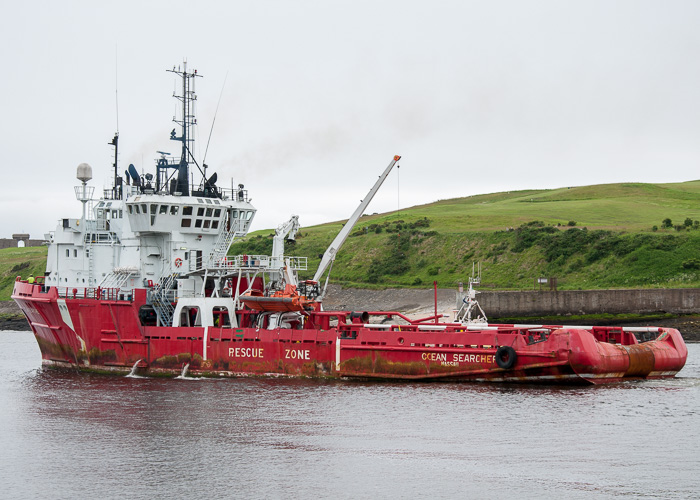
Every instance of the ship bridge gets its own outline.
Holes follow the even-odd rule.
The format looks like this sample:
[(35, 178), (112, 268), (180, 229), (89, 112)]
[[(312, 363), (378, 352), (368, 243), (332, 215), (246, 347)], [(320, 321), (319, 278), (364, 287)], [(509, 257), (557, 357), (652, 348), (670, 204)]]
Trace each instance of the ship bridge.
[(197, 235), (201, 237), (207, 235), (217, 235), (223, 230), (228, 230), (231, 224), (236, 223), (238, 227), (236, 236), (242, 236), (246, 234), (254, 216), (256, 210), (247, 200), (210, 198), (191, 196), (162, 196), (155, 194), (142, 194), (134, 197), (126, 202), (127, 214), (132, 230), (136, 233), (169, 233), (178, 232), (184, 235)]

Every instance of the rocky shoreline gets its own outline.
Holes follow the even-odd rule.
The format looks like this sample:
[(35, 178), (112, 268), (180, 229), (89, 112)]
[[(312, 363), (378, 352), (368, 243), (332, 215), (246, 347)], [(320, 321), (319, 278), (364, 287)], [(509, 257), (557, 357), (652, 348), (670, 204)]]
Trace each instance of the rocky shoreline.
[[(432, 289), (407, 289), (368, 290), (342, 287), (338, 285), (329, 285), (328, 293), (324, 301), (327, 310), (333, 309), (357, 311), (395, 311), (403, 313), (412, 318), (428, 317), (435, 313), (435, 297)], [(671, 318), (655, 319), (649, 322), (626, 322), (625, 326), (658, 326), (678, 329), (687, 342), (700, 342), (700, 315), (685, 315)], [(0, 301), (0, 330), (9, 330), (30, 331), (29, 324), (14, 301)], [(437, 312), (451, 319), (455, 306), (455, 291), (448, 289), (438, 289), (437, 300)], [(528, 323), (538, 323), (537, 318), (530, 318)], [(489, 318), (496, 322), (499, 318)]]
[(17, 305), (14, 301), (10, 300), (11, 301), (0, 301), (0, 330), (30, 331), (31, 330), (26, 319)]

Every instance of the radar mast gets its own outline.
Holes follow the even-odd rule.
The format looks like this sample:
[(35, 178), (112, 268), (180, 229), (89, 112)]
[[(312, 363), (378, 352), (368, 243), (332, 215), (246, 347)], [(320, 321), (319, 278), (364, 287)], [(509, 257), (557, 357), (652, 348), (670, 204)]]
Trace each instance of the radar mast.
[(182, 78), (182, 94), (177, 96), (174, 92), (174, 97), (182, 102), (182, 115), (181, 119), (173, 118), (173, 122), (181, 126), (181, 136), (177, 136), (174, 128), (169, 139), (182, 142), (180, 163), (177, 165), (178, 171), (177, 182), (174, 191), (179, 193), (184, 196), (189, 196), (189, 176), (188, 161), (189, 157), (194, 158), (191, 145), (194, 143), (194, 139), (189, 128), (197, 124), (193, 108), (193, 103), (196, 99), (196, 95), (194, 89), (194, 79), (199, 76), (196, 69), (192, 72), (187, 72), (187, 64), (185, 60), (182, 71), (179, 67), (177, 69), (167, 70), (178, 75)]

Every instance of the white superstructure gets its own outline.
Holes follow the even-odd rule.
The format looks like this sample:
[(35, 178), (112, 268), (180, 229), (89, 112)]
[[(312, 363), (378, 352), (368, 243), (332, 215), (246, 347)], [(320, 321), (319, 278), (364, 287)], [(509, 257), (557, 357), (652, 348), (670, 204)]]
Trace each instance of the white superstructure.
[(74, 293), (90, 288), (119, 290), (120, 297), (129, 295), (136, 288), (145, 288), (162, 324), (172, 321), (171, 303), (179, 296), (205, 297), (210, 289), (208, 281), (217, 280), (217, 285), (231, 269), (227, 269), (226, 254), (234, 238), (243, 236), (248, 232), (256, 211), (250, 202), (244, 185), (223, 188), (216, 185), (216, 173), (207, 178), (201, 169), (201, 183), (191, 183), (188, 166), (193, 163), (199, 169), (191, 153), (192, 140), (189, 129), (196, 122), (191, 107), (196, 97), (191, 87), (197, 72), (188, 73), (186, 68), (182, 71), (173, 69), (183, 80), (182, 96), (174, 96), (183, 103), (182, 120), (174, 120), (183, 128), (179, 138), (173, 129), (169, 138), (182, 143), (181, 158), (169, 158), (162, 152), (156, 163), (156, 176), (148, 173), (141, 176), (131, 164), (123, 177), (117, 174), (118, 133), (111, 143), (115, 147), (114, 178), (113, 187), (104, 191), (101, 199), (93, 199), (94, 188), (88, 185), (92, 177), (92, 168), (84, 163), (78, 167), (77, 177), (82, 183), (75, 188), (76, 198), (83, 204), (81, 217), (60, 219), (55, 230), (47, 235), (48, 254), (45, 284)]

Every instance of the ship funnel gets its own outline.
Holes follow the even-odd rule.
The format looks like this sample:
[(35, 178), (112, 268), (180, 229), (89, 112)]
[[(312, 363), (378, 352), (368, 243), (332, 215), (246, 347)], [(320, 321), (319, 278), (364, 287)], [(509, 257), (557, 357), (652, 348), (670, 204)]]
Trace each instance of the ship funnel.
[(86, 163), (80, 163), (77, 168), (77, 173), (76, 175), (77, 179), (84, 183), (92, 179), (92, 169), (90, 165)]

